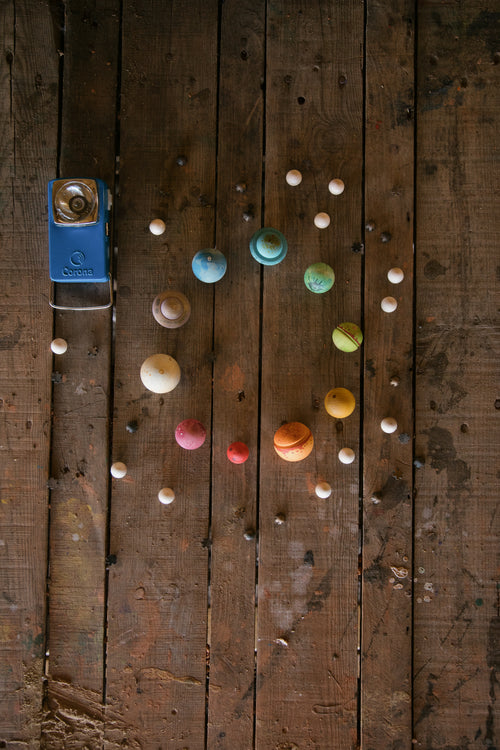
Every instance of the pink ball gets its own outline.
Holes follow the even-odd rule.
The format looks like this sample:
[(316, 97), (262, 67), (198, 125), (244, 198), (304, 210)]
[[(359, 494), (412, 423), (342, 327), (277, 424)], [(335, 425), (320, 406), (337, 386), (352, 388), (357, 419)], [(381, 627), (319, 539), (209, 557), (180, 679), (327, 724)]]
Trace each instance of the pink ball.
[(227, 456), (230, 462), (235, 464), (239, 464), (244, 463), (248, 459), (249, 455), (249, 448), (245, 443), (241, 442), (234, 442), (227, 448)]
[(185, 419), (176, 427), (175, 434), (175, 438), (178, 444), (183, 448), (187, 450), (193, 450), (202, 446), (206, 437), (206, 431), (202, 423), (195, 419)]

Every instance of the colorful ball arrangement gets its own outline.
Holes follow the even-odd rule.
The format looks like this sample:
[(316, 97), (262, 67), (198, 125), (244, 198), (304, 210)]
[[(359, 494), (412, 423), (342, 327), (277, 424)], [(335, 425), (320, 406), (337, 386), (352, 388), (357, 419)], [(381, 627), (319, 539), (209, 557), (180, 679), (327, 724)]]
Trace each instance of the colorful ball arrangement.
[(327, 394), (324, 400), (324, 405), (326, 410), (329, 415), (340, 419), (348, 417), (355, 410), (355, 397), (347, 388), (339, 387), (330, 390)]
[(230, 444), (227, 450), (227, 457), (231, 463), (236, 464), (240, 464), (245, 463), (249, 456), (249, 450), (248, 446), (244, 442), (237, 441)]
[(307, 289), (312, 292), (318, 294), (325, 293), (331, 289), (335, 280), (335, 275), (333, 270), (327, 263), (321, 262), (316, 262), (308, 267), (304, 274), (304, 282)]
[(147, 389), (155, 393), (166, 393), (171, 391), (178, 385), (181, 375), (180, 367), (174, 358), (166, 354), (159, 353), (148, 357), (142, 364), (140, 371), (141, 381)]
[(312, 451), (314, 444), (313, 436), (309, 427), (299, 422), (291, 422), (283, 425), (275, 432), (274, 439), (274, 447), (278, 455), (285, 460), (291, 462), (301, 461), (309, 456)]
[(223, 253), (216, 249), (205, 249), (197, 252), (192, 259), (192, 270), (197, 279), (205, 283), (214, 283), (220, 280), (225, 274), (227, 267), (227, 262)]
[[(275, 431), (273, 444), (276, 452), (284, 461), (295, 462), (303, 460), (311, 454), (314, 446), (314, 439), (310, 428), (301, 422), (288, 422)], [(181, 374), (179, 364), (167, 354), (155, 354), (145, 360), (141, 367), (141, 380), (148, 389), (156, 393), (165, 393), (174, 389), (179, 382)], [(263, 265), (276, 265), (284, 259), (288, 250), (287, 240), (279, 230), (265, 226), (254, 233), (249, 243), (252, 257)], [(190, 315), (190, 302), (179, 292), (168, 291), (156, 297), (153, 306), (153, 316), (165, 328), (178, 328), (186, 322)], [(227, 271), (227, 262), (224, 254), (215, 248), (201, 250), (192, 257), (192, 271), (198, 280), (209, 284), (219, 281)], [(312, 294), (324, 294), (332, 288), (335, 282), (334, 270), (326, 262), (316, 262), (309, 266), (304, 273), (304, 284)], [(355, 396), (346, 388), (337, 387), (329, 390), (324, 399), (325, 409), (330, 416), (341, 419), (351, 416), (356, 406)], [(186, 450), (195, 450), (204, 444), (206, 437), (205, 426), (197, 419), (185, 419), (176, 426), (175, 441)], [(332, 342), (338, 350), (349, 353), (357, 351), (363, 343), (363, 334), (359, 326), (351, 322), (339, 323), (332, 333)], [(244, 464), (249, 458), (249, 447), (241, 441), (235, 441), (228, 446), (226, 454), (232, 464)], [(314, 493), (320, 498), (328, 498), (333, 490), (328, 482), (318, 481)], [(331, 223), (330, 215), (320, 211), (314, 218), (314, 225), (319, 229), (326, 229)], [(165, 505), (173, 502), (176, 493), (167, 486), (158, 492), (158, 500)], [(344, 192), (345, 184), (340, 178), (329, 181), (328, 191), (336, 197)], [(285, 178), (288, 185), (297, 187), (302, 181), (301, 171), (291, 168)], [(355, 460), (355, 452), (346, 446), (337, 453), (341, 463), (350, 464)], [(148, 227), (153, 235), (162, 235), (167, 227), (162, 219), (153, 219)], [(400, 284), (404, 277), (402, 269), (394, 267), (388, 271), (387, 278), (391, 284)], [(114, 478), (123, 478), (128, 468), (121, 462), (115, 462), (110, 469)], [(387, 416), (381, 423), (381, 429), (388, 434), (397, 430), (396, 420)], [(397, 309), (397, 299), (387, 296), (380, 304), (385, 313)], [(54, 353), (63, 353), (68, 345), (62, 340), (55, 340), (51, 346)], [(246, 538), (252, 538), (256, 535), (252, 531)]]
[(344, 352), (353, 352), (359, 349), (363, 340), (363, 335), (361, 329), (355, 324), (351, 322), (345, 322), (338, 325), (332, 333), (332, 339), (335, 346), (340, 350)]
[(202, 423), (198, 420), (190, 418), (183, 421), (177, 425), (175, 432), (175, 438), (179, 446), (187, 450), (195, 450), (202, 446), (206, 438), (206, 430)]

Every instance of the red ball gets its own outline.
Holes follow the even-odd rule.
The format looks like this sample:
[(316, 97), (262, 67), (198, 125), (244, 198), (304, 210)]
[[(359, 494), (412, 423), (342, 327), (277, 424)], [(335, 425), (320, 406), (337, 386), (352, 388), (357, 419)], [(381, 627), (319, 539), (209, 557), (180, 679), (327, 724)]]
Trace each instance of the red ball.
[(234, 442), (227, 448), (227, 456), (230, 461), (235, 464), (239, 464), (244, 463), (248, 459), (249, 455), (249, 448), (245, 443), (241, 442)]

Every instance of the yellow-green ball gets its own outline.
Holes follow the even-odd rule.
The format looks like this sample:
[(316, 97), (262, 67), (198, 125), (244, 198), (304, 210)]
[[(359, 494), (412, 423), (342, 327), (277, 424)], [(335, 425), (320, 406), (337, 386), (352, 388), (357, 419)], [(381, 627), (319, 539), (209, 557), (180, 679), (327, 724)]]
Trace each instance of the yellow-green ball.
[(355, 410), (355, 397), (348, 389), (340, 387), (329, 390), (324, 400), (325, 408), (329, 415), (336, 418), (346, 418)]
[(359, 349), (363, 340), (363, 335), (361, 329), (355, 324), (351, 322), (345, 322), (338, 325), (334, 330), (332, 334), (332, 339), (335, 346), (340, 350), (344, 352), (353, 352)]

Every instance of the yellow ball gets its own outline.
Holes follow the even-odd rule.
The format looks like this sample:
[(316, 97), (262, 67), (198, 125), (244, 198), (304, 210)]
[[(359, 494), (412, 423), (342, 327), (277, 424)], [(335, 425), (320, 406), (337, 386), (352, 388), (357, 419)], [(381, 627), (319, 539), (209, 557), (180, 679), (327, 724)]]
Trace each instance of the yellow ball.
[(329, 390), (324, 400), (325, 409), (332, 417), (341, 418), (347, 417), (355, 410), (355, 397), (348, 389), (340, 387)]
[(278, 455), (285, 460), (292, 462), (303, 460), (310, 454), (313, 448), (314, 442), (313, 436), (309, 427), (299, 422), (293, 422), (282, 425), (276, 432), (274, 436), (274, 447)]

